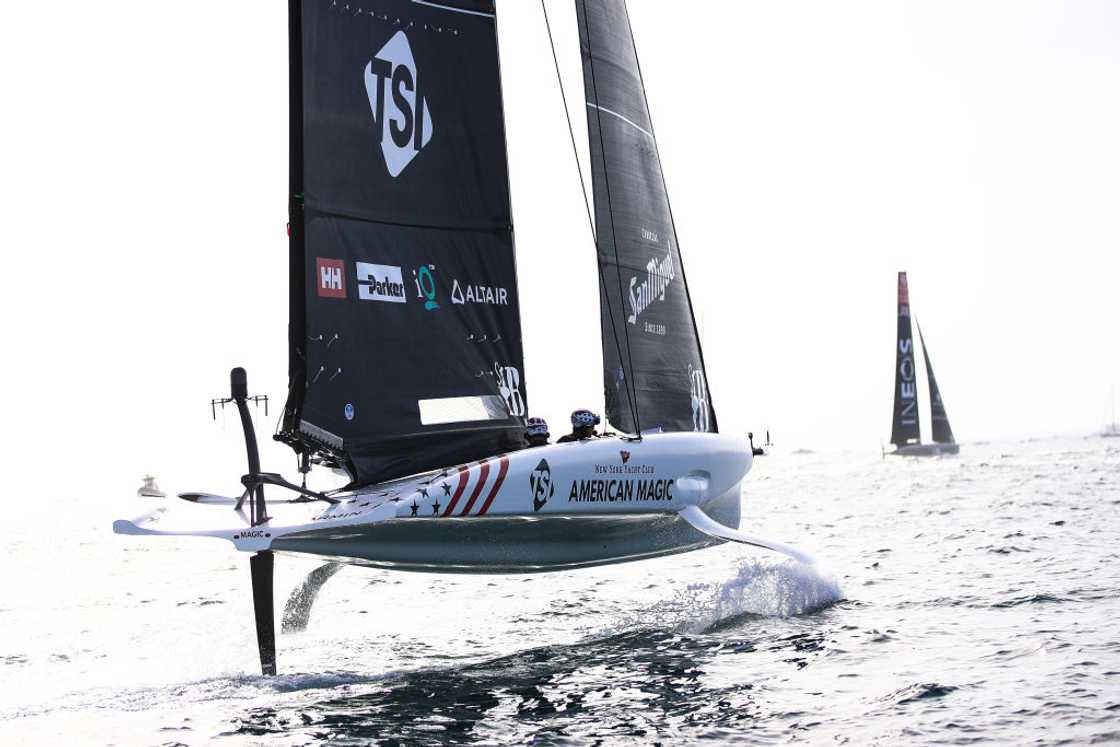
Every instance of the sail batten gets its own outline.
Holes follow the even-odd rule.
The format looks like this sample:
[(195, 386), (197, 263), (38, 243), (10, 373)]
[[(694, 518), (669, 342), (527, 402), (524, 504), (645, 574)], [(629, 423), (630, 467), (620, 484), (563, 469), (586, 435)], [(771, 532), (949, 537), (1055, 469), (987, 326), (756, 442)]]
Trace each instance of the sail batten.
[(605, 394), (608, 420), (616, 429), (632, 433), (643, 431), (716, 431), (716, 422), (657, 147), (624, 0), (575, 0), (579, 28), (591, 162), (597, 249), (601, 277), (600, 292)]
[(292, 233), (289, 397), (280, 437), (301, 452), (319, 452), (346, 465), (357, 484), (367, 484), (471, 460), (522, 447), (526, 400), (503, 113), (493, 0), (367, 0), (359, 10), (327, 0), (292, 0)]

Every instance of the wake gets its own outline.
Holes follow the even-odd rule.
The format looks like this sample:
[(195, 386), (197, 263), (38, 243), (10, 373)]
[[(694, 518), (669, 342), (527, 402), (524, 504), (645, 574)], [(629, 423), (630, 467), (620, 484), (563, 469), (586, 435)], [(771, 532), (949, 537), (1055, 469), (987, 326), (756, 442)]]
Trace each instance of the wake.
[(744, 559), (737, 568), (734, 576), (726, 581), (693, 583), (668, 598), (623, 619), (615, 631), (638, 628), (651, 628), (690, 633), (700, 633), (715, 629), (730, 621), (747, 615), (781, 618), (815, 614), (846, 598), (837, 579), (819, 566), (810, 566), (790, 561), (775, 564), (753, 559)]

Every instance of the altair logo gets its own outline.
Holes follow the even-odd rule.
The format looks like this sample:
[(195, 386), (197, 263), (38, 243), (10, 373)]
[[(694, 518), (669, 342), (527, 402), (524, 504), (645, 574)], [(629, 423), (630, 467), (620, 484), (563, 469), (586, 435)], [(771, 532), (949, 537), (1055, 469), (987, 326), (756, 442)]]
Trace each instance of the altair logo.
[(432, 118), (420, 86), (414, 57), (405, 31), (398, 31), (371, 59), (364, 70), (364, 81), (374, 121), (374, 128), (380, 135), (381, 147), (389, 174), (396, 179), (400, 174), (431, 139), (433, 132)]
[(640, 285), (637, 277), (632, 277), (629, 286), (629, 298), (632, 312), (627, 319), (628, 323), (636, 325), (638, 317), (656, 300), (664, 301), (666, 290), (675, 277), (672, 254), (671, 250), (661, 262), (652, 257), (646, 265), (647, 277)]

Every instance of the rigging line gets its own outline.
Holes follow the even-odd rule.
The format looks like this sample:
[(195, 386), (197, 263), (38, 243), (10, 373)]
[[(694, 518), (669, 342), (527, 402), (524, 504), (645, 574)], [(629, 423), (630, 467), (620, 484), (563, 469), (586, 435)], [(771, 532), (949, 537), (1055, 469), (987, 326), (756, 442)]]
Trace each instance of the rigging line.
[[(614, 249), (619, 298), (620, 300), (624, 298), (622, 287), (621, 274), (617, 268), (622, 267), (618, 252), (618, 247), (608, 171), (605, 167), (606, 153), (600, 109), (595, 108), (596, 120), (604, 166), (603, 172), (611, 227), (612, 244)], [(623, 325), (623, 333), (626, 345), (628, 372), (626, 386), (635, 428), (635, 434), (640, 440), (641, 431), (635, 379), (636, 375), (632, 360), (629, 332), (625, 319)], [(587, 22), (587, 1), (582, 0), (584, 21), (584, 35), (587, 41), (589, 66), (591, 73), (593, 93), (596, 103), (600, 100), (598, 95), (593, 52), (591, 45), (590, 31)], [(600, 273), (602, 273), (603, 262), (600, 255)], [(612, 311), (611, 318), (613, 328), (615, 325)], [(603, 292), (605, 296), (609, 302), (609, 293)]]
[(565, 91), (560, 70), (545, 0), (541, 0), (541, 5), (549, 40), (559, 87), (563, 104), (577, 171), (581, 185), (581, 189), (593, 240), (596, 240), (596, 230), (592, 214), (585, 181), (579, 157), (577, 145)]
[(712, 432), (719, 432), (707, 376), (707, 370), (694, 311), (688, 287), (686, 275), (670, 199), (664, 170), (660, 157), (660, 151), (657, 141), (640, 63), (626, 1), (622, 0), (623, 8), (630, 37), (648, 122), (663, 186), (663, 191), (669, 214), (674, 241), (676, 245), (682, 281), (695, 334), (696, 344), (704, 379), (704, 385), (707, 390), (709, 415), (711, 419)]
[[(602, 270), (596, 228), (592, 214), (585, 181), (580, 162), (577, 144), (559, 66), (545, 0), (541, 0), (541, 4), (553, 58), (571, 141), (573, 156), (580, 180), (582, 192), (594, 246), (596, 250), (597, 270), (602, 296), (606, 303), (611, 329), (611, 337), (614, 343), (618, 360), (622, 361), (623, 356), (613, 309)], [(637, 423), (635, 403), (628, 398), (628, 403)], [(627, 391), (631, 390), (629, 380), (627, 380)]]

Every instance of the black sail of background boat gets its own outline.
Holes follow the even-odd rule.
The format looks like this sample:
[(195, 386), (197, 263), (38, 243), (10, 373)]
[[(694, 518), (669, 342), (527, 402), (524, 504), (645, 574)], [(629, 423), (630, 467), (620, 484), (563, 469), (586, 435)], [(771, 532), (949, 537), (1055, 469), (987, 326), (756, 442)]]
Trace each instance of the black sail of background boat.
[(918, 324), (918, 332), (929, 389), (932, 441), (922, 443), (921, 436), (919, 402), (918, 371), (915, 360), (916, 347), (914, 343), (907, 276), (905, 272), (898, 272), (897, 333), (894, 396), (891, 442), (896, 448), (886, 454), (905, 456), (935, 456), (959, 453), (959, 446), (955, 440), (933, 369), (928, 349)]

